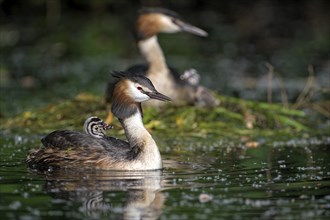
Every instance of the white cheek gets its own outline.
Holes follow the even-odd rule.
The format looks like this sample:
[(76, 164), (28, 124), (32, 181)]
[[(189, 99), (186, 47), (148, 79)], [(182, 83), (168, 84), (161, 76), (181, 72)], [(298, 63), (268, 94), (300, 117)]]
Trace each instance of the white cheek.
[(134, 99), (136, 102), (142, 102), (146, 101), (150, 99), (150, 97), (144, 94), (140, 93), (141, 94), (135, 94)]
[(142, 102), (146, 101), (150, 99), (150, 97), (145, 94), (141, 93), (135, 86), (131, 84), (130, 87), (130, 89), (131, 95), (136, 102)]
[(178, 25), (174, 24), (170, 18), (163, 16), (165, 17), (161, 17), (162, 29), (161, 31), (167, 33), (173, 33), (178, 32), (180, 31), (180, 27)]

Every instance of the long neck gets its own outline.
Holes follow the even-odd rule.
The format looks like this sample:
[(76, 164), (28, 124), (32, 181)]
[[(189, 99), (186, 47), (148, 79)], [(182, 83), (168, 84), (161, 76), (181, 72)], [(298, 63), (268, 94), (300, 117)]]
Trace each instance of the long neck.
[(143, 145), (144, 141), (144, 139), (152, 139), (151, 135), (149, 133), (145, 128), (142, 121), (142, 117), (140, 111), (137, 110), (135, 114), (134, 114), (129, 117), (122, 120), (122, 124), (125, 130), (125, 133), (131, 146), (142, 145)]
[(156, 144), (154, 140), (150, 134), (146, 129), (143, 124), (142, 120), (142, 116), (140, 110), (137, 110), (136, 113), (127, 118), (120, 120), (125, 130), (126, 135), (129, 143), (132, 148), (136, 154), (133, 159), (140, 160), (146, 167), (150, 167), (153, 169), (158, 169), (162, 168), (162, 163), (160, 153)]
[(158, 74), (162, 73), (167, 72), (167, 66), (163, 52), (158, 42), (157, 36), (156, 35), (149, 38), (142, 40), (139, 41), (138, 44), (140, 51), (146, 60), (149, 65), (149, 71), (147, 71), (151, 74)]

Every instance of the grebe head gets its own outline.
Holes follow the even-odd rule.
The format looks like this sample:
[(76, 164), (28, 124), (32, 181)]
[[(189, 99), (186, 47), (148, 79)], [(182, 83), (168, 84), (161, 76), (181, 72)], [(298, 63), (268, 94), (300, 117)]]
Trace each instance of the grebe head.
[(105, 123), (99, 118), (95, 116), (91, 116), (85, 121), (84, 125), (84, 129), (85, 133), (97, 138), (101, 138), (105, 137), (105, 131), (112, 128), (112, 126)]
[(139, 15), (136, 24), (136, 36), (138, 40), (147, 39), (159, 33), (172, 33), (181, 32), (181, 31), (190, 33), (195, 35), (202, 36), (208, 36), (207, 32), (201, 29), (183, 21), (180, 16), (176, 13), (172, 11), (166, 9), (158, 8), (144, 8), (139, 11)]
[(113, 72), (112, 76), (119, 78), (118, 82), (115, 84), (113, 93), (112, 102), (113, 100), (112, 106), (112, 110), (116, 117), (120, 119), (126, 118), (133, 114), (138, 110), (142, 111), (139, 103), (152, 99), (163, 101), (171, 101), (170, 98), (158, 92), (155, 88), (152, 83), (148, 78), (143, 75), (139, 73), (121, 72)]
[(60, 168), (90, 168), (94, 167), (98, 169), (111, 170), (157, 170), (162, 168), (162, 162), (160, 153), (156, 143), (143, 124), (142, 115), (141, 102), (151, 99), (157, 99), (163, 101), (168, 101), (171, 99), (156, 90), (149, 79), (142, 75), (126, 72), (115, 72), (111, 75), (120, 79), (115, 83), (113, 95), (112, 110), (123, 126), (127, 140), (126, 141), (111, 137), (105, 137), (104, 131), (108, 129), (108, 125), (98, 118), (94, 116), (87, 119), (84, 126), (86, 134), (80, 132), (67, 130), (58, 130), (51, 133), (42, 139), (43, 147), (31, 153), (28, 157), (26, 161), (30, 167), (41, 171)]

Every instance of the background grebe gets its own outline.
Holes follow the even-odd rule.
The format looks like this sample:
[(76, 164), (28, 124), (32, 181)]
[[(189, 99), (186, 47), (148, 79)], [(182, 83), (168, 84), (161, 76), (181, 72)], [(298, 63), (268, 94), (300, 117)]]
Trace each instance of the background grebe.
[(104, 138), (106, 130), (112, 129), (114, 127), (112, 126), (107, 124), (102, 120), (96, 116), (92, 116), (88, 118), (87, 118), (84, 124), (83, 128), (85, 132), (85, 133), (97, 138)]
[(163, 101), (170, 101), (170, 98), (158, 92), (149, 79), (143, 76), (127, 72), (115, 72), (111, 75), (119, 79), (115, 85), (113, 95), (112, 112), (120, 121), (125, 131), (128, 141), (124, 141), (113, 137), (99, 138), (95, 138), (90, 135), (75, 131), (61, 130), (52, 132), (42, 139), (43, 147), (30, 153), (26, 161), (29, 167), (39, 170), (44, 170), (60, 168), (92, 168), (110, 170), (153, 170), (162, 168), (162, 162), (159, 150), (154, 140), (147, 130), (143, 127), (141, 103), (150, 99), (155, 99)]
[[(183, 21), (177, 13), (166, 9), (159, 8), (155, 9), (151, 8), (145, 8), (140, 11), (135, 26), (135, 35), (140, 52), (146, 60), (147, 64), (135, 65), (129, 68), (128, 71), (136, 72), (140, 72), (146, 75), (154, 84), (160, 92), (165, 92), (172, 98), (175, 105), (182, 105), (190, 104), (198, 106), (216, 106), (219, 104), (219, 100), (214, 97), (208, 89), (202, 86), (197, 83), (193, 84), (181, 77), (179, 73), (172, 68), (167, 66), (163, 52), (158, 42), (157, 34), (162, 33), (167, 33), (186, 32), (200, 36), (207, 36), (207, 32)], [(106, 101), (111, 103), (111, 84), (108, 84), (106, 95)], [(157, 107), (162, 105), (164, 103), (151, 101), (145, 104)]]

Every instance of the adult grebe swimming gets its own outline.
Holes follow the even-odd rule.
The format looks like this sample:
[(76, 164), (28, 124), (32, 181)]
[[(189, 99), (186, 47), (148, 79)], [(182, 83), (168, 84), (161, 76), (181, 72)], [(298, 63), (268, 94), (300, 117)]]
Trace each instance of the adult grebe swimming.
[[(158, 41), (157, 35), (160, 33), (170, 33), (185, 32), (200, 36), (207, 36), (207, 32), (199, 28), (185, 22), (181, 18), (177, 13), (166, 9), (158, 8), (144, 8), (139, 12), (134, 29), (138, 47), (147, 64), (135, 65), (129, 68), (128, 71), (144, 73), (149, 78), (160, 92), (166, 92), (172, 99), (174, 105), (192, 105), (205, 107), (216, 106), (219, 104), (219, 100), (214, 97), (208, 89), (200, 85), (198, 80), (194, 80), (192, 84), (190, 78), (193, 77), (194, 79), (199, 78), (196, 71), (188, 70), (187, 74), (180, 75), (177, 71), (167, 65), (165, 57)], [(111, 83), (108, 86), (106, 93), (106, 101), (111, 103), (111, 92), (112, 88)], [(157, 107), (164, 104), (160, 102), (151, 101), (145, 104)], [(111, 121), (107, 119), (106, 122)]]
[(159, 150), (153, 138), (143, 125), (141, 103), (150, 99), (155, 99), (163, 101), (170, 101), (170, 98), (158, 92), (154, 87), (151, 81), (144, 76), (126, 72), (115, 72), (111, 75), (119, 79), (114, 87), (112, 102), (112, 112), (120, 121), (125, 131), (128, 142), (113, 137), (97, 138), (91, 135), (75, 131), (63, 130), (54, 131), (41, 140), (43, 145), (40, 149), (34, 151), (29, 154), (26, 161), (29, 167), (39, 170), (65, 168), (92, 168), (108, 170), (154, 170), (162, 168), (162, 162)]

